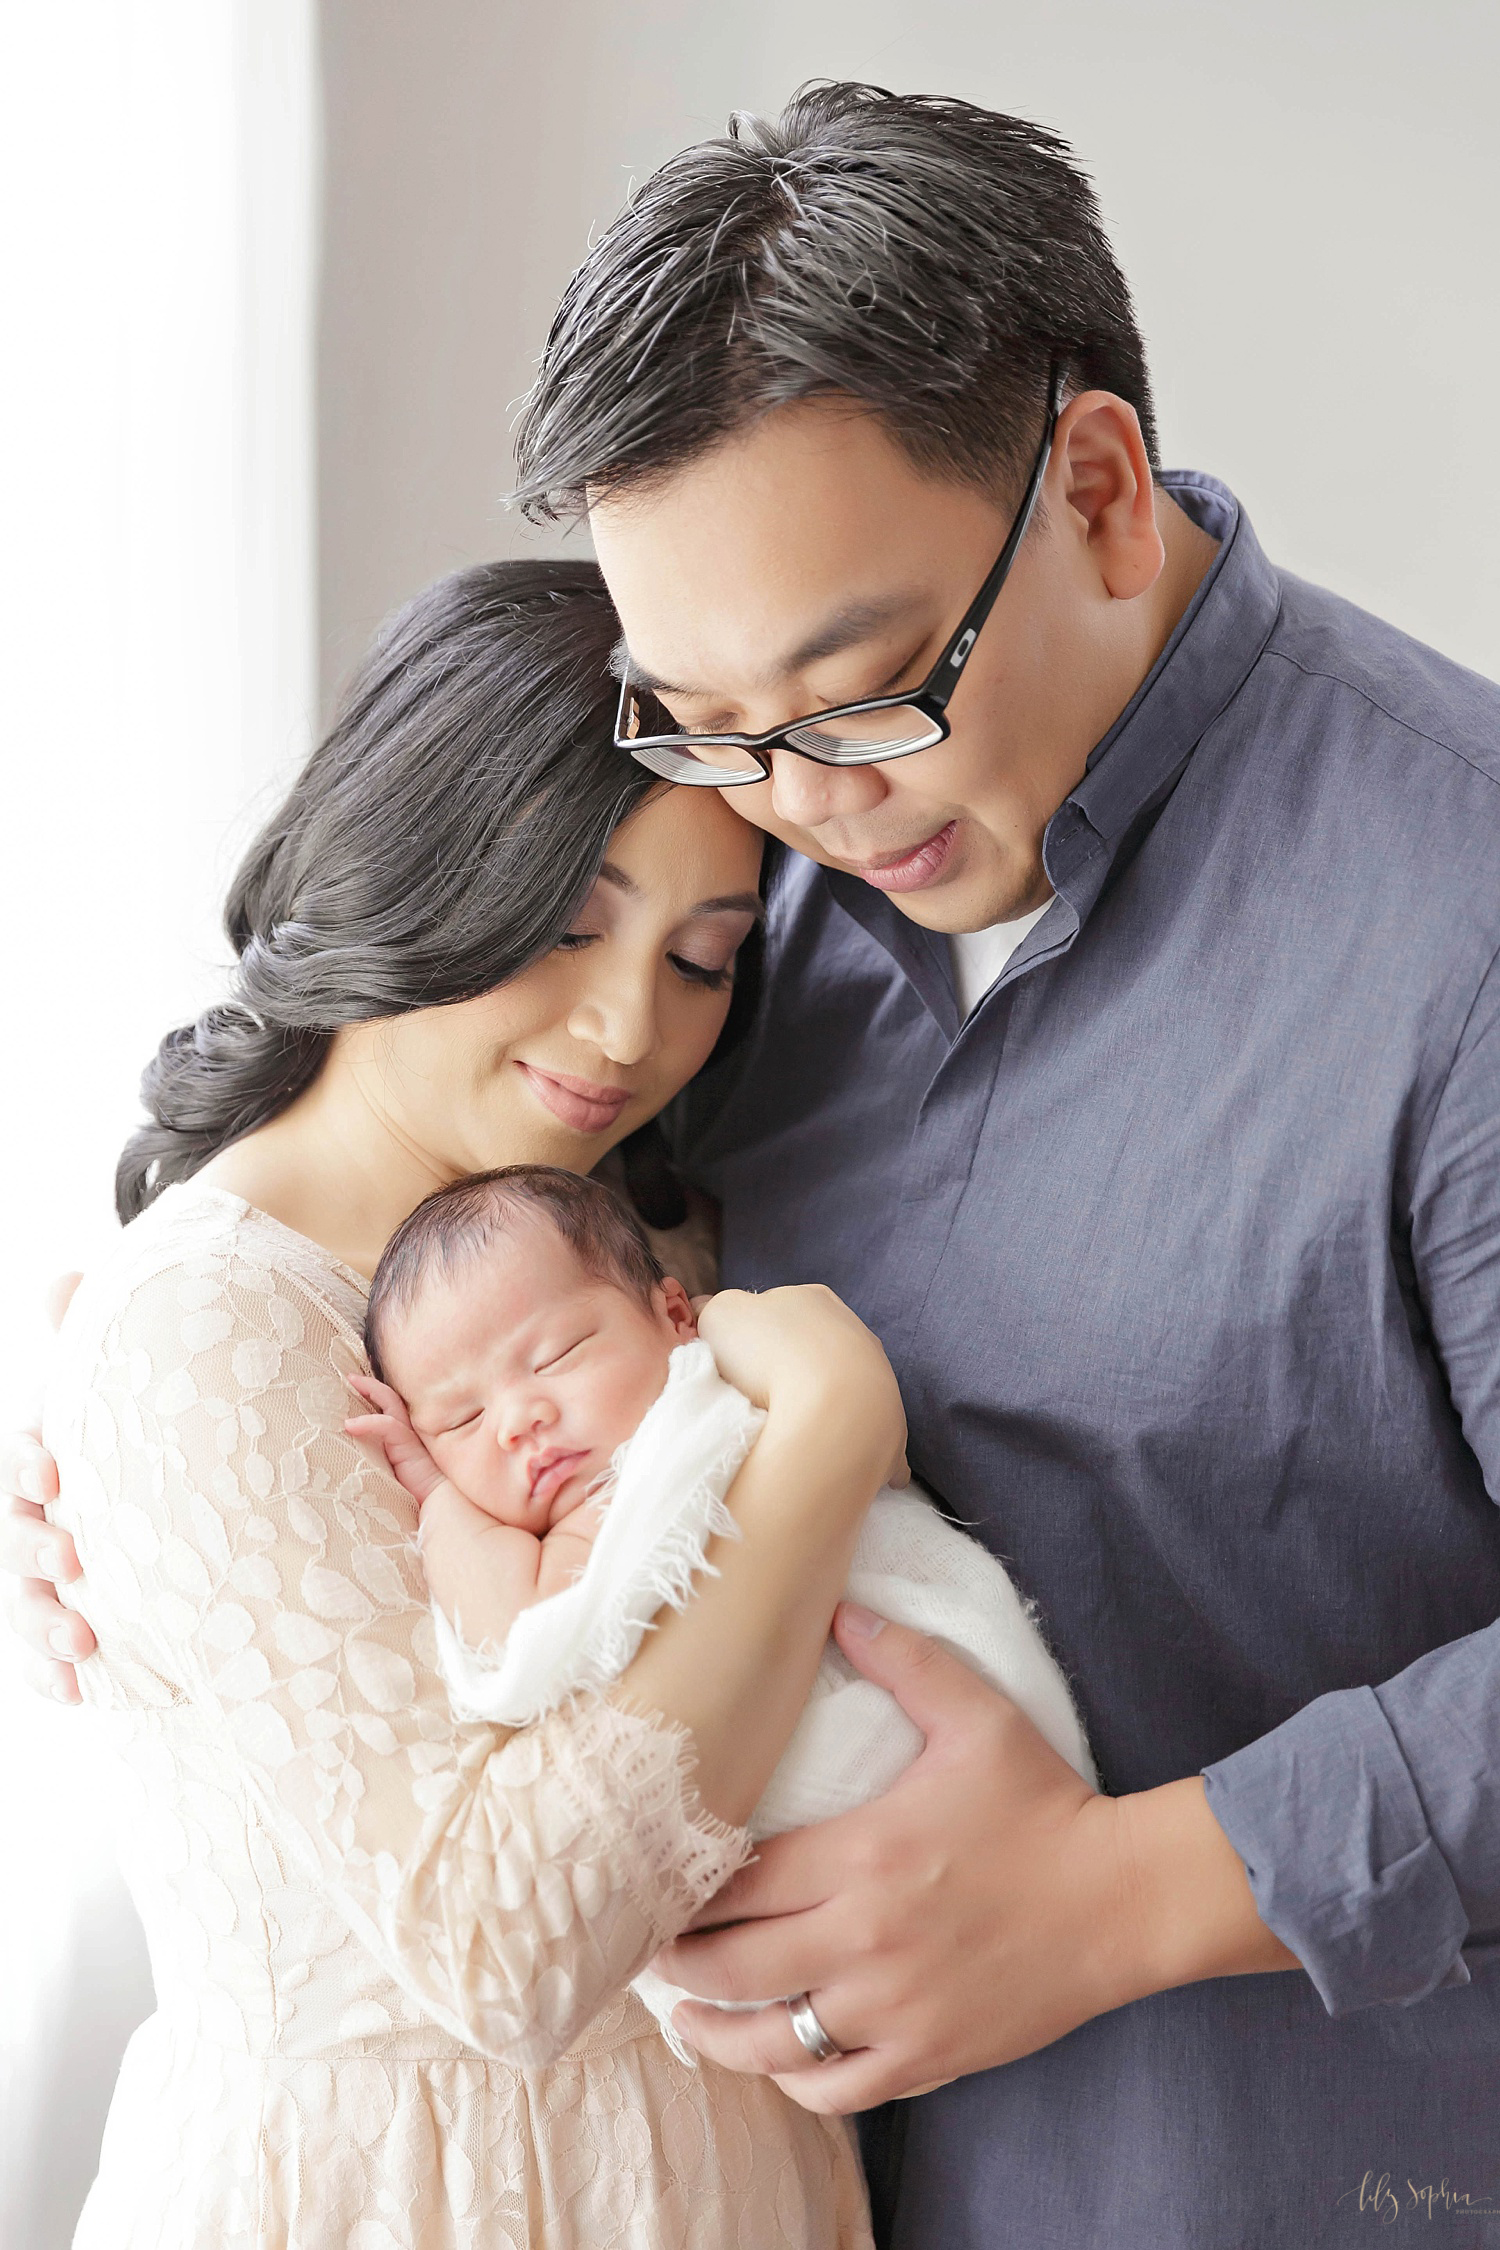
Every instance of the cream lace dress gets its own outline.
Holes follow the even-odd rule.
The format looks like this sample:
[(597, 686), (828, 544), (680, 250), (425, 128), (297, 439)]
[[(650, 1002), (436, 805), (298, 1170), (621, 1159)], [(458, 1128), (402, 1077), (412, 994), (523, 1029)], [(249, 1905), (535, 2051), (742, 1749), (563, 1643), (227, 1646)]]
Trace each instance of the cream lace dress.
[(700, 2250), (830, 2250), (869, 2243), (864, 2196), (847, 2127), (803, 2112), (768, 2081), (680, 2065), (625, 1984), (747, 1855), (746, 1836), (709, 1821), (689, 1786), (680, 1736), (601, 1702), (575, 1705), (512, 1737), (453, 1720), (437, 1671), (410, 1501), (343, 1433), (346, 1371), (361, 1366), (362, 1284), (313, 1245), (224, 1192), (190, 1183), (164, 1193), (78, 1293), (64, 1330), (45, 1422), (85, 1572), (83, 1606), (100, 1639), (82, 1687), (119, 1737), (126, 1872), (149, 1938), (159, 2006), (125, 2057), (76, 2250)]

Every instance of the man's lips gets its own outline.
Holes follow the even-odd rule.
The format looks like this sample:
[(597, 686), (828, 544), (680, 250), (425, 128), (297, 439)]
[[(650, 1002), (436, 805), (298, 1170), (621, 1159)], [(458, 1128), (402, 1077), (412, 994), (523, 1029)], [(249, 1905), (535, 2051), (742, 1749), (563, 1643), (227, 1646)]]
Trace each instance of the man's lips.
[(518, 1066), (538, 1098), (550, 1112), (566, 1125), (584, 1134), (609, 1130), (631, 1098), (629, 1089), (611, 1088), (564, 1074), (547, 1072), (521, 1061)]
[(584, 1450), (547, 1449), (535, 1456), (529, 1466), (529, 1486), (531, 1500), (545, 1504), (553, 1500), (586, 1457)]
[(952, 819), (927, 841), (902, 853), (873, 864), (844, 863), (848, 869), (873, 887), (888, 892), (910, 892), (922, 889), (934, 881), (947, 865), (957, 841), (958, 823)]

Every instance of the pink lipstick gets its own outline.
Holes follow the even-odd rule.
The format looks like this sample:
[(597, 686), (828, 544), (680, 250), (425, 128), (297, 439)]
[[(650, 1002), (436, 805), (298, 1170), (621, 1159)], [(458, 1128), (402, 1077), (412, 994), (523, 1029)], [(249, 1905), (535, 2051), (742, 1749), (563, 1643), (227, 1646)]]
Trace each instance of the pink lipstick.
[(609, 1088), (565, 1074), (548, 1072), (520, 1061), (518, 1066), (536, 1096), (551, 1113), (567, 1126), (581, 1133), (594, 1134), (609, 1130), (631, 1098), (629, 1089)]

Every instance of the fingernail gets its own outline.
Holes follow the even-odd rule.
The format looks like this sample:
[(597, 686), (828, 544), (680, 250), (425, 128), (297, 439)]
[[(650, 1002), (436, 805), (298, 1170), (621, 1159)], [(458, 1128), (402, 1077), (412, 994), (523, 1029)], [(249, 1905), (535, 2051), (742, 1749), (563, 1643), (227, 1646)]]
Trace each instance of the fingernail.
[(64, 1566), (65, 1550), (61, 1545), (53, 1543), (44, 1548), (42, 1555), (42, 1566), (46, 1575), (55, 1581), (59, 1578)]
[(18, 1478), (19, 1497), (40, 1505), (42, 1498), (39, 1478), (35, 1468), (29, 1464), (21, 1468)]
[(883, 1630), (887, 1620), (859, 1604), (846, 1601), (841, 1606), (843, 1623), (846, 1631), (854, 1637), (874, 1638)]
[(48, 1636), (48, 1644), (53, 1653), (67, 1661), (72, 1662), (74, 1654), (70, 1627), (64, 1625), (53, 1629)]
[(53, 1686), (52, 1693), (54, 1699), (65, 1704), (71, 1704), (75, 1699), (73, 1692), (69, 1686), (60, 1681)]

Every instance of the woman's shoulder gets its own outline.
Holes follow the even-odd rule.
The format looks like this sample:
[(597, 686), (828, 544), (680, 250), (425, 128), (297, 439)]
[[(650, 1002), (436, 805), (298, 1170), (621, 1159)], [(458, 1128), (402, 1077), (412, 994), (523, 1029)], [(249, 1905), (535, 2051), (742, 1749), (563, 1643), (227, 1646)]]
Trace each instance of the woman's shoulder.
[(360, 1278), (318, 1246), (224, 1189), (190, 1181), (169, 1188), (123, 1231), (111, 1250), (86, 1273), (64, 1322), (58, 1357), (64, 1361), (96, 1353), (107, 1336), (126, 1344), (146, 1336), (161, 1342), (173, 1335), (192, 1351), (232, 1343), (236, 1336), (278, 1335), (286, 1344), (307, 1342), (324, 1357), (331, 1343), (358, 1350), (366, 1296)]

